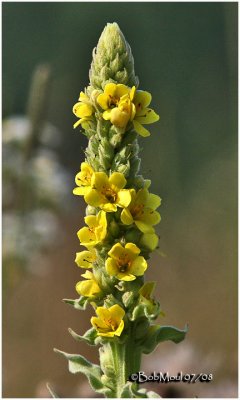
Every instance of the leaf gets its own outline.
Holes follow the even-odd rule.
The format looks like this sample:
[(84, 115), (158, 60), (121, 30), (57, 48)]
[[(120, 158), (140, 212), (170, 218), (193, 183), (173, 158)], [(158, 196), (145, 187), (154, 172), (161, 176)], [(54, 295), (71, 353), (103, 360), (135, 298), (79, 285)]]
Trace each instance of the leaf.
[(166, 341), (169, 340), (173, 341), (174, 343), (178, 343), (182, 341), (184, 339), (188, 329), (187, 324), (183, 330), (181, 330), (171, 326), (167, 326), (153, 325), (155, 326), (150, 326), (150, 327), (147, 334), (144, 339), (144, 340), (141, 344), (142, 349), (143, 353), (148, 354), (152, 352), (160, 342)]
[(70, 328), (68, 330), (69, 332), (75, 340), (79, 341), (83, 341), (92, 346), (96, 345), (95, 340), (97, 337), (97, 333), (95, 329), (93, 328), (92, 328), (85, 332), (85, 333), (83, 336), (79, 335), (76, 333)]
[(121, 393), (121, 398), (160, 398), (160, 396), (156, 393), (152, 391), (149, 391), (149, 392), (145, 389), (138, 389), (136, 385), (136, 383), (127, 382), (123, 388), (122, 392)]
[(85, 310), (89, 302), (89, 298), (88, 298), (81, 296), (80, 298), (75, 300), (69, 299), (63, 299), (63, 303), (64, 302), (67, 304), (71, 305), (76, 309), (81, 310)]
[(50, 386), (48, 382), (46, 385), (49, 392), (53, 399), (54, 398), (59, 398), (59, 397), (55, 392)]
[(100, 391), (104, 390), (104, 386), (101, 380), (102, 373), (101, 368), (97, 365), (90, 362), (87, 359), (80, 355), (66, 353), (57, 349), (54, 349), (55, 352), (60, 354), (64, 356), (68, 361), (69, 362), (68, 367), (69, 367), (69, 371), (74, 374), (77, 373), (82, 373), (87, 377), (92, 388), (96, 390), (97, 391), (101, 390)]

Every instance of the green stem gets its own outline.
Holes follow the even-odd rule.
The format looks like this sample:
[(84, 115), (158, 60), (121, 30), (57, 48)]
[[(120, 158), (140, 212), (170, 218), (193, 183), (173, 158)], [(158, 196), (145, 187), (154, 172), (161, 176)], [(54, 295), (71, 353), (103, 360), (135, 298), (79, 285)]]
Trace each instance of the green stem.
[(141, 353), (140, 349), (136, 346), (135, 341), (135, 337), (134, 332), (130, 332), (127, 341), (124, 343), (118, 343), (114, 341), (110, 345), (112, 353), (116, 379), (116, 392), (115, 390), (116, 397), (120, 398), (124, 386), (127, 382), (131, 374), (139, 371), (141, 363)]

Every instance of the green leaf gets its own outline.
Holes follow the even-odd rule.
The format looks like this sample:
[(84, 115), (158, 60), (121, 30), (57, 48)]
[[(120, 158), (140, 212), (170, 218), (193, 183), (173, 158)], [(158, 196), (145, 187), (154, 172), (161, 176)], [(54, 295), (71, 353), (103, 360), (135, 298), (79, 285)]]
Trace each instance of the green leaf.
[(121, 398), (160, 398), (160, 396), (156, 393), (152, 391), (149, 391), (149, 392), (145, 389), (140, 389), (138, 390), (136, 383), (133, 383), (129, 382), (125, 384), (121, 393)]
[(165, 326), (155, 325), (150, 327), (147, 333), (147, 334), (141, 344), (142, 349), (143, 353), (148, 354), (152, 352), (160, 342), (166, 341), (169, 340), (173, 341), (174, 343), (178, 343), (182, 341), (185, 337), (186, 334), (188, 330), (187, 326), (182, 330), (176, 328), (171, 326)]
[(81, 336), (76, 333), (70, 328), (68, 330), (69, 332), (75, 340), (79, 341), (83, 341), (92, 346), (96, 345), (95, 340), (97, 337), (97, 333), (95, 329), (93, 328), (92, 328), (85, 332), (85, 334)]
[(89, 298), (81, 296), (80, 298), (75, 300), (69, 299), (63, 299), (63, 303), (64, 302), (67, 304), (71, 305), (76, 309), (81, 310), (85, 310), (89, 302)]
[(68, 367), (69, 367), (69, 371), (74, 374), (77, 373), (83, 373), (88, 379), (91, 386), (94, 390), (102, 392), (103, 389), (104, 391), (104, 386), (101, 380), (102, 373), (101, 368), (97, 365), (90, 362), (85, 358), (79, 355), (66, 353), (57, 349), (54, 349), (55, 352), (60, 354), (64, 356), (68, 361), (69, 362)]

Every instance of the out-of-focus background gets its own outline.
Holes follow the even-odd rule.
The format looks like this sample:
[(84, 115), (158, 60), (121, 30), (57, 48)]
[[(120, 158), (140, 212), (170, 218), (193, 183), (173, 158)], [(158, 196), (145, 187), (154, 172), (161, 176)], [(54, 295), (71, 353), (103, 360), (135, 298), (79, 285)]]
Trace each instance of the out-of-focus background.
[(61, 298), (76, 298), (75, 283), (79, 280), (81, 271), (74, 264), (75, 253), (80, 247), (75, 233), (83, 224), (84, 202), (72, 196), (75, 174), (84, 158), (85, 137), (71, 128), (75, 120), (71, 110), (81, 90), (87, 85), (91, 54), (106, 23), (116, 21), (131, 45), (141, 89), (150, 91), (153, 96), (152, 106), (161, 116), (161, 120), (151, 127), (152, 135), (147, 139), (140, 138), (142, 162), (141, 170), (144, 177), (152, 179), (152, 190), (164, 199), (161, 208), (162, 220), (159, 226), (161, 256), (158, 252), (153, 255), (147, 277), (158, 281), (156, 294), (166, 314), (161, 323), (182, 327), (189, 322), (189, 332), (185, 341), (177, 346), (170, 342), (159, 346), (153, 355), (144, 357), (143, 368), (146, 372), (159, 371), (198, 373), (214, 373), (212, 383), (162, 385), (152, 384), (151, 388), (165, 397), (237, 397), (237, 7), (237, 3), (66, 3), (3, 3), (3, 256), (3, 397), (49, 397), (45, 385), (48, 381), (61, 397), (93, 397), (83, 375), (75, 376), (68, 373), (66, 361), (51, 351), (56, 347), (71, 353), (78, 352), (97, 362), (97, 350), (73, 341), (67, 331), (68, 326), (81, 334), (90, 326), (89, 317), (93, 311), (83, 312), (77, 311), (61, 302)]

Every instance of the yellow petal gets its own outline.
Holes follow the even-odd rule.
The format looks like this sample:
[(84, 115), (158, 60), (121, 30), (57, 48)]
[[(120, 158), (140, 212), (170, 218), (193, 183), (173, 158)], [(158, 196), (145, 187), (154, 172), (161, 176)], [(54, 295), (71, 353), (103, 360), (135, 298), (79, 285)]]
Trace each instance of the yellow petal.
[(126, 225), (129, 225), (133, 223), (133, 218), (128, 208), (126, 208), (122, 210), (121, 215), (121, 222)]
[(119, 325), (117, 329), (115, 330), (114, 335), (119, 336), (120, 336), (124, 328), (124, 321), (122, 320)]
[(115, 187), (113, 188), (123, 189), (127, 182), (123, 174), (118, 172), (114, 172), (110, 175), (109, 179), (109, 183)]
[(133, 275), (129, 273), (125, 272), (126, 273), (119, 273), (118, 272), (117, 277), (119, 280), (128, 281), (132, 281), (136, 279), (136, 276)]
[(161, 205), (161, 198), (158, 196), (154, 194), (150, 193), (149, 194), (148, 199), (146, 204), (147, 206), (148, 207), (155, 210), (157, 208)]
[(109, 107), (109, 96), (107, 94), (103, 93), (101, 94), (97, 97), (97, 101), (99, 105), (100, 105), (102, 109), (107, 110)]
[(76, 256), (75, 261), (78, 266), (82, 268), (92, 268), (93, 265), (92, 264), (96, 259), (96, 254), (95, 256), (94, 252), (87, 251), (84, 251), (76, 253)]
[(94, 207), (98, 207), (100, 204), (104, 202), (104, 199), (99, 192), (95, 189), (90, 188), (84, 195), (84, 199), (86, 203)]
[(133, 86), (130, 91), (130, 92), (129, 96), (131, 101), (133, 101), (134, 98), (136, 93), (136, 88), (137, 87)]
[(116, 98), (120, 98), (125, 95), (129, 93), (130, 89), (126, 85), (122, 84), (118, 84), (117, 83), (115, 92), (114, 94)]
[(103, 119), (106, 120), (110, 120), (111, 118), (111, 111), (113, 110), (109, 109), (105, 111), (104, 112), (102, 115)]
[(101, 191), (106, 188), (109, 187), (109, 180), (107, 174), (103, 172), (94, 172), (91, 179), (91, 186), (93, 187), (99, 191)]
[(136, 276), (142, 276), (147, 268), (147, 263), (143, 256), (138, 256), (132, 263), (130, 268), (129, 271), (132, 274)]
[(82, 118), (91, 116), (93, 112), (93, 110), (92, 105), (80, 102), (78, 103), (76, 103), (73, 107), (73, 112), (78, 118)]
[(115, 93), (117, 86), (115, 83), (109, 83), (107, 84), (106, 84), (104, 89), (104, 93), (113, 97), (115, 94)]
[(134, 121), (133, 119), (133, 123), (135, 131), (140, 135), (144, 137), (146, 137), (150, 136), (150, 132), (145, 128), (135, 119)]
[(108, 258), (105, 265), (107, 273), (112, 276), (116, 276), (117, 275), (119, 271), (118, 269), (117, 262), (112, 258)]
[(136, 194), (136, 196), (134, 200), (134, 204), (143, 205), (145, 205), (147, 202), (149, 195), (149, 194), (148, 190), (144, 188), (145, 189), (140, 189)]
[(117, 210), (117, 206), (116, 204), (108, 203), (103, 204), (103, 202), (100, 206), (104, 211), (109, 212), (116, 212)]
[(145, 91), (138, 90), (135, 95), (134, 99), (134, 103), (136, 106), (137, 110), (140, 110), (144, 108), (148, 107), (152, 99), (152, 97), (150, 93)]
[[(138, 216), (137, 220), (140, 221), (141, 221), (149, 225), (155, 225), (159, 223), (161, 219), (160, 215), (158, 212), (148, 208), (146, 208), (142, 211), (141, 215)], [(135, 222), (136, 224), (136, 221)]]
[(152, 251), (157, 247), (158, 243), (159, 240), (157, 235), (152, 233), (146, 233), (148, 234), (143, 234), (140, 241), (141, 245)]
[(75, 129), (76, 128), (81, 124), (82, 120), (83, 119), (79, 119), (75, 124), (74, 122), (73, 128)]
[(146, 108), (141, 111), (142, 112), (136, 113), (135, 119), (141, 124), (150, 124), (156, 122), (160, 119), (159, 115), (154, 112), (155, 111), (149, 108)]
[(77, 235), (82, 245), (87, 246), (94, 246), (96, 241), (96, 238), (94, 232), (92, 232), (89, 228), (85, 227), (83, 227), (78, 231)]
[(111, 249), (108, 253), (109, 256), (116, 260), (118, 260), (124, 252), (124, 248), (120, 243), (116, 243)]
[(120, 322), (123, 318), (125, 314), (125, 311), (117, 304), (112, 306), (109, 309), (110, 314), (113, 320), (117, 322), (118, 325)]
[(127, 243), (125, 247), (125, 249), (128, 249), (132, 254), (136, 256), (137, 255), (140, 253), (140, 249), (133, 243)]
[(116, 202), (119, 207), (126, 208), (130, 204), (131, 200), (131, 193), (129, 189), (123, 189), (119, 191), (117, 195), (117, 200)]
[(76, 195), (83, 195), (83, 196), (87, 194), (91, 189), (91, 187), (84, 186), (86, 187), (77, 187), (73, 189), (73, 194)]
[[(117, 127), (121, 128), (125, 128), (129, 120), (131, 115), (130, 112), (124, 111), (117, 107), (116, 107), (111, 110), (110, 117), (111, 123)], [(106, 116), (103, 115), (103, 118), (107, 120)]]
[(150, 225), (148, 225), (148, 224), (141, 221), (139, 221), (135, 220), (135, 223), (139, 230), (144, 233), (154, 233), (154, 228)]
[(90, 297), (100, 293), (101, 291), (101, 290), (96, 282), (92, 280), (87, 280), (85, 281), (81, 281), (76, 284), (76, 290), (78, 293), (79, 294), (83, 296)]
[[(97, 329), (108, 329), (108, 327), (104, 321), (101, 318), (95, 317), (94, 316), (90, 318), (92, 319), (90, 320), (92, 325)], [(98, 308), (100, 308), (99, 306)]]
[(84, 219), (85, 223), (90, 227), (92, 228), (97, 226), (98, 224), (97, 217), (94, 215), (87, 215), (89, 216), (85, 216)]

